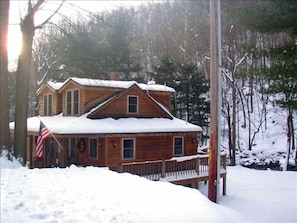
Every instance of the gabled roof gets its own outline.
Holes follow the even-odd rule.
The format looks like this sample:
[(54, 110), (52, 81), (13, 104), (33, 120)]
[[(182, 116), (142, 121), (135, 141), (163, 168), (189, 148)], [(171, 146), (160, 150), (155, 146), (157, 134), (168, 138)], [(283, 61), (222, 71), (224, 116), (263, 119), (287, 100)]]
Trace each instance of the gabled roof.
[(133, 89), (138, 92), (137, 94), (143, 97), (141, 98), (145, 101), (147, 105), (148, 103), (151, 107), (151, 111), (152, 110), (158, 111), (161, 117), (166, 118), (164, 117), (172, 119), (173, 118), (171, 114), (162, 106), (160, 106), (160, 104), (150, 96), (148, 94), (144, 93), (138, 84), (134, 83), (129, 87), (129, 88), (122, 91), (106, 100), (97, 106), (95, 107), (97, 108), (92, 109), (87, 116), (89, 118), (95, 118), (99, 116), (100, 116), (100, 110), (107, 106), (112, 106), (112, 103), (117, 99), (121, 97), (122, 97), (123, 94), (129, 94), (129, 92)]
[(36, 93), (37, 93), (37, 96), (44, 88), (48, 87), (52, 92), (59, 91), (61, 87), (62, 87), (64, 83), (62, 82), (58, 82), (48, 81), (47, 83), (43, 85), (38, 89)]
[(135, 81), (126, 81), (106, 80), (95, 79), (85, 78), (81, 78), (71, 77), (64, 82), (62, 87), (60, 89), (61, 92), (65, 86), (70, 82), (73, 82), (81, 86), (92, 87), (102, 87), (111, 88), (126, 89), (132, 86), (133, 84), (137, 84), (142, 90), (147, 91), (157, 91), (174, 93), (176, 91), (172, 88), (164, 85), (154, 84), (148, 84), (138, 83)]

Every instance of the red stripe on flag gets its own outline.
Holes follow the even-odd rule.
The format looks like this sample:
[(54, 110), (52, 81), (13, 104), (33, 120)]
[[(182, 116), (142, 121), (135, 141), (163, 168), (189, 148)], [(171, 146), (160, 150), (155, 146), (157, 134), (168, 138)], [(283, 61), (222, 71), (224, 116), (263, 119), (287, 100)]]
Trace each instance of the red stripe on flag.
[(40, 122), (39, 135), (37, 139), (36, 146), (36, 156), (37, 158), (41, 158), (43, 155), (43, 142), (46, 138), (50, 136), (50, 132), (49, 131), (42, 122)]

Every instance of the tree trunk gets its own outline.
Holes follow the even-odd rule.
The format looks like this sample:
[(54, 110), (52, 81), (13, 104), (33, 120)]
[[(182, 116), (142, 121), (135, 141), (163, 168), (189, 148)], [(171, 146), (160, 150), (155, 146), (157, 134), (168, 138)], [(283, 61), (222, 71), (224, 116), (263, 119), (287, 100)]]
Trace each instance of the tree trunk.
[(231, 121), (230, 108), (228, 103), (227, 108), (227, 116), (228, 132), (228, 139), (229, 151), (230, 165), (234, 165), (233, 162), (233, 158), (232, 145), (231, 141), (232, 143), (232, 134)]
[(232, 86), (232, 120), (231, 129), (232, 127), (231, 134), (232, 132), (231, 140), (232, 138), (231, 144), (231, 148), (230, 148), (232, 152), (231, 163), (231, 165), (236, 165), (236, 148), (235, 150), (236, 142), (236, 91), (235, 84), (233, 81)]
[(27, 125), (28, 103), (28, 96), (31, 67), (32, 47), (33, 39), (35, 31), (34, 22), (34, 14), (29, 7), (28, 13), (24, 19), (21, 24), (22, 40), (22, 48), (21, 53), (18, 60), (18, 64), (16, 84), (16, 96), (15, 119), (15, 123), (14, 146), (14, 155), (22, 162), (26, 161), (26, 152), (27, 130)]
[(0, 41), (1, 45), (0, 64), (0, 106), (1, 110), (0, 121), (0, 152), (3, 149), (10, 149), (10, 144), (9, 121), (9, 111), (8, 88), (8, 56), (7, 45), (8, 25), (10, 0), (0, 0), (0, 22), (1, 32)]

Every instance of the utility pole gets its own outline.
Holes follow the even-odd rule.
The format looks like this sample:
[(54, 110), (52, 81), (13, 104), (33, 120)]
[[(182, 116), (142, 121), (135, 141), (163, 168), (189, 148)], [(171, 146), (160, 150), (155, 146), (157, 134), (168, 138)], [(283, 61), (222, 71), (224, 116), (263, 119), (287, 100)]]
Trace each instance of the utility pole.
[(221, 43), (220, 8), (220, 0), (210, 0), (210, 55), (211, 59), (210, 64), (210, 137), (209, 160), (209, 177), (208, 194), (208, 198), (212, 201), (218, 203), (219, 199), (220, 166), (220, 130), (221, 108)]

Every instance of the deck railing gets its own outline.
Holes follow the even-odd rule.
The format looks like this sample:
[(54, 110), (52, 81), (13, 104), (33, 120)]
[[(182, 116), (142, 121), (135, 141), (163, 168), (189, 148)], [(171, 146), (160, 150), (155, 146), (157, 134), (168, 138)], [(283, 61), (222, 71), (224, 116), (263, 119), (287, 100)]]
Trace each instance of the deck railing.
[[(120, 165), (120, 172), (126, 172), (144, 177), (150, 180), (158, 181), (162, 178), (168, 179), (169, 181), (180, 178), (187, 178), (203, 176), (203, 177), (208, 176), (209, 164), (209, 155), (195, 155), (197, 156), (183, 157), (179, 157), (166, 160), (150, 161), (142, 162), (124, 163)], [(226, 154), (222, 154), (220, 159), (221, 167), (221, 171), (226, 171)]]

